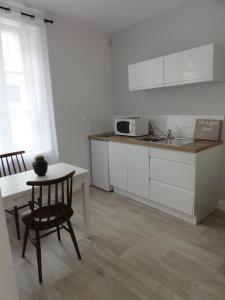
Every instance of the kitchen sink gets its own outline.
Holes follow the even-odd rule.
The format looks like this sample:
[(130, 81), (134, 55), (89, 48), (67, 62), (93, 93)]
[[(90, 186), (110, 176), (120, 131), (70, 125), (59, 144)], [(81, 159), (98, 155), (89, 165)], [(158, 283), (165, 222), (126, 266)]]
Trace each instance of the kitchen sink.
[(138, 139), (142, 141), (157, 142), (163, 141), (166, 139), (163, 137), (157, 137), (150, 136), (146, 137), (142, 137)]
[(189, 139), (181, 138), (176, 138), (168, 139), (163, 137), (151, 136), (146, 136), (148, 137), (144, 137), (138, 138), (138, 140), (151, 142), (152, 143), (162, 144), (178, 146), (182, 146), (187, 145), (193, 143), (193, 140)]
[(183, 146), (193, 143), (193, 140), (187, 139), (178, 139), (175, 138), (171, 139), (165, 139), (162, 141), (156, 141), (155, 143), (170, 145), (179, 146)]

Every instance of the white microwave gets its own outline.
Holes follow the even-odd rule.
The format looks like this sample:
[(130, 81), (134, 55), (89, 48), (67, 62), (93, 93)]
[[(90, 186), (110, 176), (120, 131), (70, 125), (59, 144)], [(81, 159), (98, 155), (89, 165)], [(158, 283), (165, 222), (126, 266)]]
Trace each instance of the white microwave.
[(149, 134), (149, 120), (144, 118), (138, 117), (126, 117), (128, 118), (124, 118), (116, 119), (114, 121), (114, 131), (116, 135), (134, 136), (135, 137), (147, 135)]

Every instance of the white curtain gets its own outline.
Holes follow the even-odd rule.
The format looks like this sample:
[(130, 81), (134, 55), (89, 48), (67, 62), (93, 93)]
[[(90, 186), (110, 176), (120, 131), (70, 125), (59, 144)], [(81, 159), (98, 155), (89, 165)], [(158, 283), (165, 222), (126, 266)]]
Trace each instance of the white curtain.
[(32, 160), (35, 155), (44, 154), (50, 162), (57, 161), (58, 157), (55, 127), (52, 96), (47, 44), (46, 31), (45, 25), (42, 19), (31, 20), (25, 17), (21, 17), (17, 12), (8, 14), (0, 13), (0, 153), (10, 152), (24, 149), (27, 153), (27, 158)]

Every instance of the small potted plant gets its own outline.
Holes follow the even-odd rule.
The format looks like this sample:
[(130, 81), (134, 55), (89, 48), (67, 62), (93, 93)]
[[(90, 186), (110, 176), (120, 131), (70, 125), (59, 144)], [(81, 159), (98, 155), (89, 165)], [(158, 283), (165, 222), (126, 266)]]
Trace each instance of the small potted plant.
[(45, 176), (45, 175), (47, 172), (48, 167), (48, 163), (43, 156), (39, 155), (41, 156), (37, 156), (36, 155), (35, 160), (32, 165), (35, 173), (39, 176), (42, 177), (40, 176)]

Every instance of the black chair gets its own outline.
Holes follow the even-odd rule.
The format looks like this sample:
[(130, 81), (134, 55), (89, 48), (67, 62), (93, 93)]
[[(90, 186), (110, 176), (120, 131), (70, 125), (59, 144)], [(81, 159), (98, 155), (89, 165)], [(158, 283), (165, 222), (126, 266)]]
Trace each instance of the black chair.
[[(35, 231), (35, 238), (30, 240), (36, 248), (39, 278), (39, 282), (42, 283), (42, 272), (41, 251), (40, 238), (44, 237), (57, 231), (58, 239), (60, 241), (60, 230), (64, 229), (69, 232), (77, 254), (79, 261), (81, 257), (77, 242), (70, 220), (73, 214), (72, 203), (72, 198), (73, 176), (75, 172), (73, 172), (63, 177), (51, 180), (41, 181), (27, 182), (27, 185), (32, 186), (32, 195), (30, 205), (32, 209), (22, 215), (22, 219), (25, 225), (25, 230), (22, 254), (22, 257), (25, 257), (26, 248), (29, 232), (31, 230)], [(40, 235), (40, 231), (44, 230), (51, 230), (47, 232)], [(43, 195), (46, 191), (46, 203), (44, 203)]]
[[(24, 152), (26, 151), (19, 151), (15, 152), (7, 153), (4, 154), (0, 154), (0, 177), (3, 177), (23, 172), (27, 171), (27, 170), (23, 156)], [(18, 239), (20, 239), (20, 234), (19, 217), (18, 210), (22, 209), (28, 206), (30, 204), (25, 204), (27, 205), (20, 206), (16, 206), (11, 210), (7, 209), (6, 212), (15, 217), (15, 221)]]

